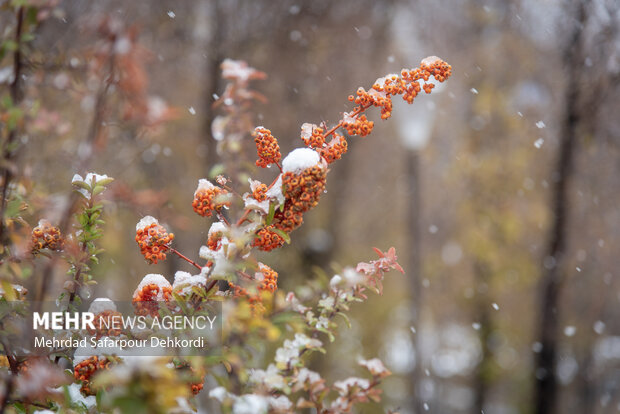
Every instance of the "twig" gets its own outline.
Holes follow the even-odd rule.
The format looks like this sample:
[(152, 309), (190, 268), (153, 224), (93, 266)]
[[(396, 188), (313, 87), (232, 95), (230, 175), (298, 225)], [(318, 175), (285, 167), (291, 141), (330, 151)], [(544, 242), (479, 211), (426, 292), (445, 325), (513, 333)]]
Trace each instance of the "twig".
[(185, 256), (175, 249), (174, 248), (170, 248), (170, 252), (177, 255), (177, 256), (191, 264), (197, 268), (197, 269), (202, 270), (202, 266), (201, 266), (192, 260)]

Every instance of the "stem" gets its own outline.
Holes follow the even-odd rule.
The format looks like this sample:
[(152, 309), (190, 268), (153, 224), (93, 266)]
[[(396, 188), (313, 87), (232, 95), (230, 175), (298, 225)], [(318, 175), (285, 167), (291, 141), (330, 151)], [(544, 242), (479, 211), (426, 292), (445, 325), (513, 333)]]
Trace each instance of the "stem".
[(185, 256), (175, 249), (174, 248), (170, 248), (170, 252), (177, 255), (177, 256), (191, 264), (197, 268), (197, 269), (202, 270), (202, 266), (198, 265), (197, 263)]
[(223, 214), (219, 213), (217, 213), (217, 216), (219, 220), (224, 222), (227, 226), (230, 226), (230, 224), (229, 222)]
[[(353, 110), (350, 114), (350, 116), (354, 116), (358, 115), (363, 112), (371, 106), (369, 103), (368, 105), (364, 106), (360, 106)], [(342, 127), (343, 123), (343, 120), (341, 120), (333, 127), (326, 132), (324, 136), (327, 137), (335, 132), (338, 128)]]
[(240, 218), (236, 224), (238, 226), (240, 226), (247, 218), (251, 211), (250, 209), (246, 209), (244, 212), (244, 213), (241, 218)]
[(206, 288), (206, 293), (208, 294), (213, 288), (216, 285), (218, 281), (219, 280), (215, 279), (210, 282), (210, 283)]
[[(74, 276), (74, 280), (76, 283), (75, 289), (79, 286), (79, 281), (84, 268), (85, 261), (89, 260), (88, 259), (87, 250), (88, 252), (88, 244), (85, 240), (82, 246), (81, 251), (84, 255), (78, 263), (79, 266)], [(74, 290), (70, 293), (68, 306), (70, 307), (73, 303), (75, 299), (76, 294), (76, 290)], [(87, 208), (90, 209), (93, 205), (93, 195), (91, 192)]]
[(243, 271), (237, 271), (237, 274), (240, 276), (244, 277), (249, 280), (254, 280), (254, 278)]

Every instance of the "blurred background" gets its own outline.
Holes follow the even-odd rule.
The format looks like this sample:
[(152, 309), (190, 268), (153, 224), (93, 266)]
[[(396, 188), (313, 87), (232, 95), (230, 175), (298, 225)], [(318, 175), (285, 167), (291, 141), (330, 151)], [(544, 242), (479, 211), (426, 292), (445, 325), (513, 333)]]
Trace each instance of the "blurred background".
[[(620, 32), (620, 7), (616, 0), (462, 0), (458, 1), (294, 0), (98, 1), (60, 1), (52, 16), (39, 25), (23, 77), (25, 103), (36, 96), (41, 107), (18, 160), (38, 202), (36, 216), (59, 220), (75, 172), (95, 171), (117, 179), (109, 191), (103, 261), (95, 270), (95, 295), (127, 301), (145, 273), (160, 273), (172, 280), (175, 270), (192, 270), (174, 257), (155, 266), (146, 265), (134, 241), (136, 222), (145, 214), (156, 216), (176, 235), (176, 248), (196, 260), (210, 223), (193, 213), (191, 203), (197, 182), (221, 162), (211, 125), (221, 110), (211, 106), (224, 87), (219, 67), (224, 58), (243, 60), (269, 77), (251, 85), (268, 100), (249, 109), (254, 125), (264, 125), (278, 138), (283, 154), (301, 145), (301, 123), (337, 122), (352, 106), (346, 98), (360, 86), (369, 88), (378, 76), (418, 66), (421, 59), (434, 54), (452, 64), (453, 76), (429, 95), (419, 96), (412, 106), (396, 104), (392, 119), (383, 122), (371, 111), (376, 128), (368, 138), (349, 138), (349, 152), (329, 169), (327, 192), (316, 209), (305, 215), (305, 224), (292, 234), (293, 243), (260, 259), (280, 273), (280, 289), (290, 290), (319, 269), (328, 272), (375, 257), (371, 247), (395, 247), (406, 274), (389, 274), (383, 294), (354, 309), (353, 328), (344, 328), (326, 356), (312, 363), (330, 380), (358, 374), (355, 361), (379, 355), (394, 375), (385, 381), (383, 402), (365, 413), (392, 409), (404, 413), (607, 413), (620, 411), (620, 178)], [(147, 128), (111, 121), (97, 127), (93, 154), (80, 144), (92, 133), (93, 113), (97, 112), (96, 86), (90, 79), (101, 38), (91, 30), (93, 17), (109, 15), (131, 34), (133, 85), (148, 96), (148, 114), (170, 119)], [(256, 159), (253, 141), (248, 133), (232, 162), (244, 168)], [(49, 296), (60, 293), (66, 269), (58, 268)], [(251, 173), (269, 183), (275, 172), (265, 169)], [(14, 16), (4, 13), (0, 25), (10, 30)], [(112, 100), (106, 111), (118, 111)], [(243, 193), (246, 183), (234, 182)]]

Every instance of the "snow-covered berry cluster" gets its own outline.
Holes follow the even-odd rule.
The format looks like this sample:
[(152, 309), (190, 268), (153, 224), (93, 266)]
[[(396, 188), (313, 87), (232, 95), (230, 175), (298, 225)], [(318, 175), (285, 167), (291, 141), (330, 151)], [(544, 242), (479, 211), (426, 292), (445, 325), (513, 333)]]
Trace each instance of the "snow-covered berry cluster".
[(165, 260), (166, 256), (166, 252), (170, 249), (170, 245), (174, 239), (174, 234), (169, 232), (154, 218), (150, 216), (146, 216), (137, 223), (136, 228), (136, 234), (135, 239), (139, 246), (142, 254), (148, 262), (156, 264), (160, 260)]

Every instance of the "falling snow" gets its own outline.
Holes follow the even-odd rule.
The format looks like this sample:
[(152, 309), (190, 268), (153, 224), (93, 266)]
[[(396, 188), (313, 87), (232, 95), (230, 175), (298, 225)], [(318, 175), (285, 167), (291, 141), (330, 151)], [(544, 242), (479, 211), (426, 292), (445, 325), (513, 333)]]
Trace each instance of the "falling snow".
[(539, 149), (540, 148), (541, 148), (544, 142), (544, 140), (543, 138), (539, 138), (534, 142), (534, 146)]
[(574, 326), (566, 326), (564, 329), (564, 335), (568, 337), (570, 337), (574, 336), (577, 330), (578, 329)]

